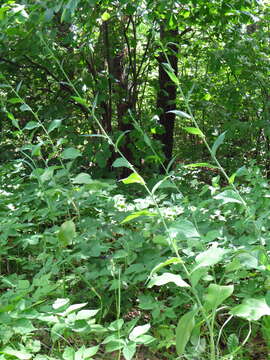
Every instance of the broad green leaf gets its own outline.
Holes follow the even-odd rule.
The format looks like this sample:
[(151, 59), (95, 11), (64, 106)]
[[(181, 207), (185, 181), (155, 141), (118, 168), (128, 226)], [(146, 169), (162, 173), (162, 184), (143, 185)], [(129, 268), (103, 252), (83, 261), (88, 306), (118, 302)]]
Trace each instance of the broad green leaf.
[(243, 318), (249, 321), (254, 321), (259, 320), (262, 316), (269, 315), (270, 315), (270, 306), (266, 304), (265, 298), (249, 298), (244, 300), (242, 304), (235, 306), (230, 312), (230, 314)]
[(180, 356), (185, 352), (185, 348), (190, 338), (193, 329), (195, 325), (195, 317), (197, 313), (198, 309), (194, 309), (183, 315), (180, 319), (177, 326), (176, 331), (176, 348), (178, 356)]
[(108, 326), (108, 330), (112, 331), (116, 331), (120, 330), (123, 326), (124, 325), (124, 321), (123, 319), (119, 319), (114, 321)]
[(31, 121), (27, 123), (23, 129), (26, 130), (31, 130), (36, 128), (40, 126), (41, 125), (37, 122)]
[(212, 266), (218, 263), (222, 260), (224, 255), (229, 252), (229, 250), (222, 248), (217, 247), (217, 244), (214, 244), (212, 247), (196, 256), (195, 260), (197, 264), (193, 270), (194, 271), (199, 268), (201, 267), (205, 267)]
[(227, 345), (229, 352), (233, 352), (239, 345), (239, 340), (236, 334), (232, 333), (234, 334), (230, 334), (227, 340)]
[(157, 216), (157, 214), (155, 213), (153, 213), (148, 210), (143, 210), (135, 212), (128, 216), (122, 221), (121, 220), (121, 224), (123, 224), (132, 220), (139, 217), (144, 216)]
[(180, 239), (178, 240), (193, 238), (197, 238), (201, 237), (197, 230), (193, 224), (193, 223), (188, 220), (183, 219), (179, 219), (174, 222), (169, 226), (168, 230), (169, 234), (172, 239)]
[(76, 315), (76, 320), (84, 320), (94, 317), (99, 311), (99, 309), (95, 309), (97, 310), (80, 310)]
[(104, 22), (105, 21), (109, 20), (111, 16), (110, 17), (110, 12), (109, 14), (106, 10), (102, 15), (101, 18)]
[(173, 113), (178, 116), (189, 119), (192, 119), (192, 117), (188, 114), (185, 112), (178, 110), (173, 110), (169, 111), (169, 112)]
[(231, 285), (223, 286), (215, 284), (210, 284), (206, 295), (205, 297), (204, 308), (207, 310), (211, 310), (215, 311), (215, 310), (219, 305), (223, 303), (223, 301), (232, 295), (235, 286)]
[(75, 159), (80, 156), (81, 156), (81, 155), (80, 151), (72, 147), (65, 149), (62, 153), (61, 155), (62, 159), (71, 159), (71, 160)]
[(243, 204), (243, 202), (240, 197), (238, 193), (232, 190), (226, 190), (221, 193), (214, 196), (214, 199), (221, 200), (222, 202), (222, 204), (231, 203), (238, 203)]
[(58, 238), (62, 246), (65, 247), (71, 244), (76, 234), (76, 231), (74, 222), (70, 220), (69, 220), (65, 222), (61, 225), (58, 235)]
[[(95, 353), (97, 353), (99, 349), (99, 345), (95, 346), (94, 346), (87, 348), (86, 347), (83, 351), (83, 355), (84, 355), (83, 359), (85, 359), (85, 360), (90, 358), (95, 355), (97, 354)], [(76, 357), (75, 358), (76, 360)]]
[(88, 105), (86, 100), (80, 97), (74, 96), (70, 97), (78, 103), (88, 108)]
[(22, 318), (13, 322), (12, 326), (13, 330), (16, 334), (25, 335), (30, 333), (37, 329), (33, 326), (31, 321), (27, 319)]
[(187, 132), (191, 134), (201, 136), (199, 137), (204, 137), (204, 135), (200, 129), (195, 127), (184, 127), (184, 130)]
[(161, 286), (166, 284), (170, 282), (172, 282), (178, 286), (181, 287), (189, 287), (189, 284), (184, 281), (180, 275), (176, 275), (171, 273), (163, 273), (162, 275), (153, 277), (149, 282), (149, 283), (148, 287), (150, 288), (154, 286)]
[(93, 180), (92, 180), (90, 175), (86, 173), (81, 173), (79, 174), (73, 179), (72, 180), (73, 183), (78, 184), (91, 184)]
[(66, 347), (64, 350), (63, 355), (63, 359), (66, 360), (74, 360), (75, 354), (75, 350), (71, 347)]
[(224, 132), (218, 136), (218, 137), (215, 141), (212, 147), (211, 151), (213, 156), (217, 155), (216, 154), (216, 152), (220, 145), (223, 144), (225, 138), (226, 132), (226, 131)]
[(22, 104), (20, 107), (20, 110), (23, 111), (32, 111), (31, 107), (30, 106), (26, 104)]
[(149, 344), (155, 340), (155, 338), (150, 335), (141, 335), (137, 337), (136, 340), (134, 340), (136, 344), (142, 344), (146, 345)]
[(169, 266), (167, 265), (178, 264), (183, 263), (182, 260), (176, 257), (172, 257), (174, 258), (169, 258), (169, 259), (155, 266), (152, 270), (150, 274), (150, 278), (151, 277), (161, 269), (164, 267)]
[[(73, 304), (68, 307), (64, 312), (64, 315), (70, 314), (71, 313), (86, 306), (88, 304), (86, 303), (81, 303), (77, 304)], [(97, 311), (95, 310), (94, 310), (92, 311)], [(91, 311), (90, 309), (89, 311)]]
[(63, 308), (67, 306), (66, 305), (71, 301), (69, 299), (63, 298), (59, 298), (56, 300), (55, 301), (52, 306), (54, 308), (52, 309), (58, 310)]
[(123, 349), (123, 355), (125, 359), (126, 360), (132, 360), (132, 359), (134, 356), (136, 352), (136, 343), (132, 342), (129, 342)]
[(12, 104), (23, 103), (23, 100), (19, 98), (11, 98), (7, 100), (9, 101), (8, 102)]
[(47, 132), (48, 130), (48, 133), (52, 132), (54, 129), (55, 131), (55, 129), (60, 127), (62, 123), (62, 120), (60, 119), (56, 119), (54, 120), (50, 123)]
[(135, 327), (130, 333), (129, 335), (129, 339), (132, 341), (136, 341), (136, 337), (137, 338), (142, 335), (148, 332), (151, 326), (150, 324), (146, 324), (144, 325)]
[(145, 185), (145, 183), (142, 177), (137, 173), (133, 173), (126, 178), (121, 180), (124, 184), (138, 183), (142, 185)]
[(106, 344), (105, 349), (106, 352), (111, 352), (119, 350), (123, 348), (126, 344), (126, 342), (122, 339), (115, 339)]
[(19, 351), (14, 349), (10, 347), (6, 347), (6, 348), (0, 350), (2, 354), (15, 357), (16, 358), (22, 360), (27, 360), (32, 358), (33, 354), (32, 354), (25, 350), (21, 350)]
[(131, 164), (125, 159), (123, 158), (119, 158), (115, 160), (112, 165), (114, 167), (124, 167), (131, 168)]
[(37, 145), (33, 146), (31, 154), (33, 156), (40, 156), (41, 154), (41, 145), (42, 147), (43, 143), (38, 143), (40, 144), (35, 144)]
[(13, 114), (9, 112), (7, 112), (7, 115), (8, 117), (11, 121), (13, 125), (13, 126), (20, 130), (20, 128), (18, 120), (16, 119), (15, 118)]

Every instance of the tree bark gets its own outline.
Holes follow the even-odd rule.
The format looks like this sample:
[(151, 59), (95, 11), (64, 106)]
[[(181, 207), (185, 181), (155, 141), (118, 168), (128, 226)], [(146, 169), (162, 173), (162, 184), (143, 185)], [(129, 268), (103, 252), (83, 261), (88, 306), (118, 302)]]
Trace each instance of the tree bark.
[(175, 84), (171, 80), (164, 68), (163, 63), (169, 63), (176, 75), (177, 75), (178, 65), (178, 56), (177, 58), (178, 47), (174, 44), (177, 42), (178, 30), (176, 29), (171, 30), (166, 29), (165, 24), (160, 24), (160, 40), (166, 50), (166, 54), (162, 51), (158, 57), (159, 75), (159, 88), (157, 96), (157, 107), (160, 113), (159, 117), (160, 123), (163, 127), (163, 133), (157, 135), (158, 140), (160, 140), (162, 144), (165, 157), (165, 165), (169, 163), (172, 157), (173, 150), (174, 134), (175, 114), (168, 112), (175, 109), (176, 105), (176, 97), (177, 89)]

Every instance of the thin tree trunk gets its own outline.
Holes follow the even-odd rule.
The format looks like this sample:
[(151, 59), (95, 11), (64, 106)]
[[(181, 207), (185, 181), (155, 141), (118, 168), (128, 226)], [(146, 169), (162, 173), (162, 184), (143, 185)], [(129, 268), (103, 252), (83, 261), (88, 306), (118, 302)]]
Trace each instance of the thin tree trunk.
[(172, 44), (177, 42), (178, 29), (167, 30), (163, 24), (160, 25), (160, 39), (164, 47), (167, 51), (167, 56), (161, 52), (158, 58), (159, 70), (159, 89), (157, 97), (157, 107), (160, 113), (159, 117), (160, 119), (160, 124), (163, 126), (164, 132), (156, 137), (162, 142), (165, 159), (165, 164), (168, 164), (172, 157), (174, 137), (175, 114), (168, 112), (175, 109), (176, 97), (177, 89), (175, 84), (171, 80), (164, 68), (163, 63), (169, 62), (176, 76), (177, 75), (178, 65), (178, 61), (177, 56), (178, 48), (176, 44)]

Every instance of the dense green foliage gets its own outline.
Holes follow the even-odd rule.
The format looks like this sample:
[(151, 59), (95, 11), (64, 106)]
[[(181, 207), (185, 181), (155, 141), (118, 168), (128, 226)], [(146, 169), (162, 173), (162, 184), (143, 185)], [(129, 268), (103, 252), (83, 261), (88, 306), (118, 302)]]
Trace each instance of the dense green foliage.
[(269, 34), (270, 12), (269, 1), (255, 0), (214, 1), (88, 0), (26, 0), (22, 1), (4, 0), (0, 8), (0, 128), (0, 360), (19, 359), (51, 360), (124, 359), (187, 359), (191, 360), (268, 359), (270, 344), (270, 204), (269, 165), (270, 155)]

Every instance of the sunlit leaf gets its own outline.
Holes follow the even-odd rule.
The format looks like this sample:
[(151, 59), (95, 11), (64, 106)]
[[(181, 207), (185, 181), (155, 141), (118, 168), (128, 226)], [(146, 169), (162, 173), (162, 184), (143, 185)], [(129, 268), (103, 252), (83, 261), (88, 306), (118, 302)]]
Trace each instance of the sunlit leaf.
[(146, 324), (144, 325), (135, 327), (130, 333), (129, 335), (129, 339), (132, 341), (136, 341), (136, 338), (148, 332), (151, 326), (149, 325), (151, 324)]
[(158, 214), (149, 211), (147, 210), (140, 210), (142, 211), (138, 211), (133, 213), (129, 215), (122, 221), (121, 220), (121, 224), (123, 224), (132, 220), (139, 217), (144, 216), (155, 216)]
[(233, 190), (226, 190), (221, 193), (214, 196), (214, 199), (221, 200), (222, 202), (222, 204), (231, 203), (238, 203), (243, 204), (243, 202), (240, 197), (238, 193)]
[(184, 127), (184, 130), (187, 132), (191, 134), (201, 136), (199, 137), (204, 137), (204, 135), (200, 129), (195, 127)]
[(180, 287), (189, 287), (189, 284), (184, 281), (180, 275), (176, 275), (171, 273), (163, 273), (162, 275), (153, 277), (149, 282), (149, 283), (148, 287), (150, 288), (154, 286), (161, 286), (166, 284), (172, 282), (176, 285)]
[(205, 251), (196, 256), (195, 260), (197, 264), (193, 270), (194, 271), (199, 268), (201, 267), (205, 267), (212, 266), (218, 263), (223, 259), (224, 255), (228, 253), (230, 251), (229, 250), (222, 248), (216, 246), (218, 245), (215, 244)]
[(188, 114), (185, 112), (178, 110), (172, 110), (168, 112), (173, 113), (178, 116), (189, 119), (192, 119), (192, 117)]
[(145, 185), (145, 183), (142, 177), (137, 173), (133, 173), (126, 178), (121, 180), (124, 184), (138, 183), (142, 185)]
[(231, 309), (230, 314), (243, 318), (250, 321), (254, 321), (258, 320), (263, 316), (268, 315), (269, 317), (270, 313), (270, 307), (266, 302), (265, 298), (249, 298), (244, 300), (242, 304), (238, 305)]

